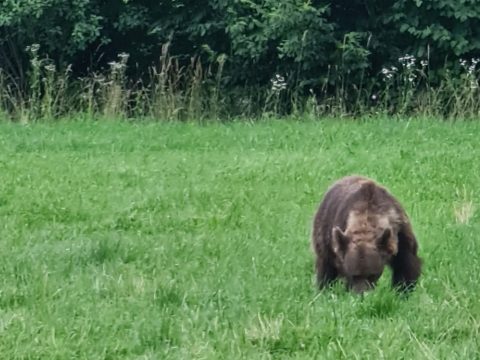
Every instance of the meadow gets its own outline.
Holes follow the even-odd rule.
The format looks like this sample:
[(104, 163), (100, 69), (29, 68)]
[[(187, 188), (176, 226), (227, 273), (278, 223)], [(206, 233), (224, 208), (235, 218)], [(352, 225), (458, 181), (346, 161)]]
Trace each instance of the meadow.
[[(361, 121), (343, 120), (234, 122), (227, 124), (96, 122), (61, 122), (24, 125), (0, 122), (0, 354), (3, 359), (450, 359), (480, 359), (480, 252), (478, 248), (480, 176), (480, 122), (445, 122), (424, 119), (396, 120), (388, 117)], [(384, 274), (377, 289), (362, 298), (348, 293), (340, 283), (330, 291), (320, 292), (315, 288), (310, 236), (312, 218), (326, 188), (337, 178), (352, 173), (370, 176), (385, 185), (402, 203), (410, 217), (419, 242), (424, 271), (416, 291), (408, 298), (400, 298), (389, 288), (390, 272)]]

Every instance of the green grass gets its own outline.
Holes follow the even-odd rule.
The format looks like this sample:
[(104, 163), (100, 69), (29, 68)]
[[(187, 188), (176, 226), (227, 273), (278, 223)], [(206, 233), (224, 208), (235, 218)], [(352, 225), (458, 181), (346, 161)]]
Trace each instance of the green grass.
[[(362, 122), (272, 122), (201, 126), (188, 124), (66, 123), (29, 125), (0, 124), (0, 354), (3, 359), (304, 359), (470, 359), (479, 358), (480, 301), (479, 201), (480, 191), (480, 123), (444, 123), (433, 121), (397, 121), (385, 119)], [(424, 260), (424, 272), (417, 290), (407, 299), (398, 298), (389, 288), (389, 272), (385, 273), (377, 290), (362, 298), (347, 293), (340, 285), (331, 291), (320, 293), (314, 288), (313, 257), (310, 248), (310, 222), (323, 193), (334, 179), (354, 173), (370, 176), (387, 186), (405, 206), (420, 242), (420, 255)]]

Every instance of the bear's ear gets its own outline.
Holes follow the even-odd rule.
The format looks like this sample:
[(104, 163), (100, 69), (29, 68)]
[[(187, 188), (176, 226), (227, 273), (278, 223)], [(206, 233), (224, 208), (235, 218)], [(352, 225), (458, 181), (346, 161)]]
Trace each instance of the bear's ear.
[(390, 255), (394, 255), (398, 252), (398, 248), (395, 237), (394, 237), (390, 228), (386, 228), (380, 238), (378, 239), (377, 244), (378, 248), (385, 251)]
[(345, 233), (338, 227), (334, 227), (332, 231), (332, 245), (334, 253), (343, 258), (347, 250), (348, 244), (349, 244), (349, 240)]

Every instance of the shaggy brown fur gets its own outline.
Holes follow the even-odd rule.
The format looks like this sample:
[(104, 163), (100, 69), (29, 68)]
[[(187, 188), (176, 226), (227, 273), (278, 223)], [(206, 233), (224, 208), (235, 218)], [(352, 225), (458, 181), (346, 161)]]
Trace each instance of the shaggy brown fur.
[(314, 218), (312, 243), (316, 258), (316, 271), (318, 284), (320, 288), (330, 284), (339, 277), (345, 279), (349, 289), (359, 293), (373, 288), (383, 272), (386, 265), (390, 266), (393, 272), (392, 285), (399, 290), (413, 289), (421, 272), (421, 260), (417, 255), (417, 242), (408, 218), (400, 203), (384, 188), (367, 178), (356, 176), (348, 176), (334, 183), (327, 191)]

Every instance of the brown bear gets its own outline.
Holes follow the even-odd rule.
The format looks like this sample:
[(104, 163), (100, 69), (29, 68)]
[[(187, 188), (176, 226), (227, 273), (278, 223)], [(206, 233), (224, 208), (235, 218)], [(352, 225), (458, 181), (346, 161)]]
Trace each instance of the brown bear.
[(374, 288), (386, 265), (390, 266), (393, 272), (392, 281), (393, 287), (403, 291), (413, 289), (421, 272), (421, 260), (417, 255), (417, 242), (408, 218), (400, 203), (384, 188), (372, 180), (361, 176), (347, 176), (337, 181), (327, 190), (315, 216), (313, 225), (312, 244), (316, 257), (316, 272), (318, 285), (321, 289), (338, 278), (343, 278), (346, 282), (348, 289), (358, 293)]

